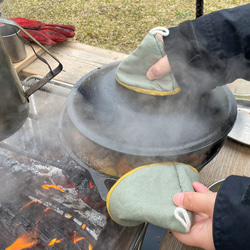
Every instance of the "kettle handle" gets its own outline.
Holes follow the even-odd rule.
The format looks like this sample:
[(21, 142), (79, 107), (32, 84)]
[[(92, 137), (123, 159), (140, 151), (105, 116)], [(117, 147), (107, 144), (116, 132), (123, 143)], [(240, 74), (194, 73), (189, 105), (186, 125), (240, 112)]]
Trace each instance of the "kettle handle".
[[(52, 79), (62, 71), (63, 67), (59, 60), (53, 55), (42, 45), (23, 28), (15, 22), (14, 21), (1, 18), (0, 19), (0, 23), (11, 25), (16, 27), (19, 29), (29, 37), (41, 48), (47, 53), (56, 61), (58, 62), (58, 66), (54, 69), (50, 69), (50, 72), (44, 77), (37, 82), (24, 92), (25, 97), (28, 99), (28, 97), (38, 90)], [(31, 44), (29, 44), (32, 48), (34, 50)], [(28, 40), (27, 43), (29, 43)]]

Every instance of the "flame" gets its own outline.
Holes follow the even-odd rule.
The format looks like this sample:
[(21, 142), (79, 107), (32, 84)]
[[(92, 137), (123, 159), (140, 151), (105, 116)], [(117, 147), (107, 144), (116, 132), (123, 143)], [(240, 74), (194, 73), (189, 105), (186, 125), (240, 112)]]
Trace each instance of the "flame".
[(57, 238), (53, 238), (55, 239), (52, 239), (48, 245), (48, 246), (52, 246), (56, 243), (58, 243), (62, 242), (64, 238), (57, 240)]
[(48, 207), (42, 212), (46, 212), (52, 208)]
[(43, 210), (43, 211), (36, 219), (35, 225), (38, 225), (39, 224), (41, 219), (43, 215), (43, 213), (47, 212), (47, 211), (52, 208), (48, 207), (47, 208)]
[(33, 200), (29, 202), (22, 207), (20, 208), (20, 212), (21, 211), (26, 207), (35, 202), (42, 202), (40, 200), (36, 199), (37, 200)]
[(92, 182), (90, 180), (89, 185), (90, 189), (93, 189), (94, 186)]
[(55, 185), (51, 185), (45, 184), (46, 185), (42, 185), (42, 188), (49, 190), (49, 188), (53, 188), (62, 192), (66, 192), (64, 190), (59, 187)]
[(81, 237), (77, 238), (76, 233), (76, 231), (74, 231), (73, 238), (73, 243), (75, 244), (79, 241), (84, 239), (84, 237)]
[(92, 250), (92, 245), (90, 243), (88, 249), (91, 250)]
[(82, 229), (85, 229), (86, 228), (86, 224), (83, 224), (82, 227)]
[(36, 232), (27, 232), (21, 236), (10, 246), (5, 249), (6, 250), (20, 250), (28, 248), (30, 248), (34, 247), (37, 243), (37, 237)]

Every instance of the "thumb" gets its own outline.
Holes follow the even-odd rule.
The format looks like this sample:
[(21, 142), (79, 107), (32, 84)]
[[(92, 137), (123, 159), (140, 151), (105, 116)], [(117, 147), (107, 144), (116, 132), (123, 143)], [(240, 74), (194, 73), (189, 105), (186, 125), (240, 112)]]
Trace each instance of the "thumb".
[(157, 62), (152, 66), (149, 69), (147, 73), (147, 76), (149, 80), (154, 80), (159, 79), (171, 72), (171, 68), (169, 63), (167, 55), (166, 55), (163, 57)]
[(185, 192), (183, 193), (179, 193), (174, 196), (174, 201), (175, 205), (180, 206), (190, 211), (198, 213), (204, 213), (212, 217), (213, 215), (216, 193), (210, 192), (205, 193), (191, 192)]

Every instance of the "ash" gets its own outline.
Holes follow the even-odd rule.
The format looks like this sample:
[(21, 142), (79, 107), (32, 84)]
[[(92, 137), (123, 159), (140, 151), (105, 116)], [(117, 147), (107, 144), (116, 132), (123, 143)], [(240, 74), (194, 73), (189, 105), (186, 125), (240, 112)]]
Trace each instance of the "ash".
[[(81, 194), (74, 184), (69, 179), (70, 173), (66, 174), (63, 170), (53, 166), (46, 166), (34, 161), (29, 165), (20, 163), (4, 152), (0, 152), (0, 182), (3, 186), (0, 190), (0, 229), (1, 249), (7, 247), (19, 237), (26, 232), (35, 231), (38, 239), (36, 246), (31, 249), (40, 249), (48, 245), (54, 238), (63, 239), (63, 248), (58, 244), (53, 245), (55, 249), (86, 249), (82, 247), (89, 245), (93, 246), (103, 230), (107, 222), (106, 215), (99, 212), (92, 208), (80, 198)], [(73, 239), (77, 233), (80, 240), (75, 243)], [(75, 180), (79, 189), (81, 186), (81, 181)], [(71, 180), (76, 177), (71, 176)], [(83, 180), (84, 184), (87, 181)]]

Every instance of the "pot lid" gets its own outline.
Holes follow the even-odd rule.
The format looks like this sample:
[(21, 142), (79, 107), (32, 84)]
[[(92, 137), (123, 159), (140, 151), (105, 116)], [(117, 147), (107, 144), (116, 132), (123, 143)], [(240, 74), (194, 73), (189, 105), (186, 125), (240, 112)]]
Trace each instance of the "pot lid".
[(180, 93), (173, 96), (152, 96), (135, 92), (124, 87), (117, 83), (115, 79), (116, 68), (120, 62), (116, 62), (97, 69), (82, 77), (74, 86), (69, 95), (67, 102), (67, 112), (75, 127), (85, 136), (96, 143), (113, 150), (128, 154), (147, 156), (169, 156), (190, 153), (208, 146), (224, 138), (230, 131), (236, 118), (237, 108), (234, 97), (227, 86), (218, 87), (210, 92), (202, 95)]

